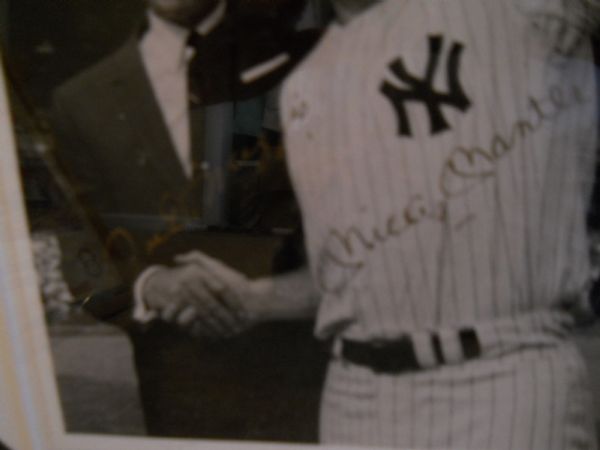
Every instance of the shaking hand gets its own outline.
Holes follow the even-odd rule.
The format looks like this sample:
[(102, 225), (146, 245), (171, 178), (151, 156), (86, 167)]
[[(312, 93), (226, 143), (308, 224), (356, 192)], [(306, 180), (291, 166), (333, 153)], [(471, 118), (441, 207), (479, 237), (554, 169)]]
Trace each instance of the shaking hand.
[(212, 338), (224, 338), (238, 334), (248, 327), (248, 319), (244, 309), (236, 296), (229, 295), (226, 285), (199, 264), (185, 263), (185, 259), (178, 259), (179, 265), (173, 268), (162, 268), (156, 271), (146, 282), (144, 286), (144, 300), (150, 309), (157, 312), (164, 321), (176, 324), (189, 331), (196, 336)]

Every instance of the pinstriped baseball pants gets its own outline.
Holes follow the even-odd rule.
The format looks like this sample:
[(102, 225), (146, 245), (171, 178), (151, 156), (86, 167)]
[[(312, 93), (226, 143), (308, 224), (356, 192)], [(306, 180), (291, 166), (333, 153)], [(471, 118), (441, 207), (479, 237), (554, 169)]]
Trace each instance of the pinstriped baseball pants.
[(398, 375), (376, 374), (369, 369), (351, 364), (336, 358), (330, 362), (321, 406), (320, 435), (321, 443), (409, 448), (503, 449), (534, 450), (597, 449), (591, 401), (585, 365), (576, 348), (567, 341), (554, 345), (515, 351), (499, 357), (475, 359), (464, 363)]

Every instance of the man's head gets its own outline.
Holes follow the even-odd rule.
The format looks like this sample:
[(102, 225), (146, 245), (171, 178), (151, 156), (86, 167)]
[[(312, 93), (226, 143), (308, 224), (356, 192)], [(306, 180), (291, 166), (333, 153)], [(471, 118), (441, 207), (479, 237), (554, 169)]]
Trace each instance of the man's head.
[(219, 3), (227, 0), (145, 0), (149, 7), (159, 16), (164, 19), (185, 27), (192, 27), (198, 23), (214, 10)]

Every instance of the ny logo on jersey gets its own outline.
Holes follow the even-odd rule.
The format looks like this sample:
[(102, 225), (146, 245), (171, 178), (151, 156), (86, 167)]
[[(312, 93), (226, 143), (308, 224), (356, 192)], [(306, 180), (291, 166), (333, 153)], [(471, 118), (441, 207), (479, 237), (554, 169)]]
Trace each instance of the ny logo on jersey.
[(397, 58), (389, 66), (394, 75), (408, 87), (400, 88), (386, 80), (382, 84), (379, 90), (392, 102), (398, 117), (398, 131), (401, 136), (412, 136), (412, 130), (405, 103), (409, 101), (424, 103), (429, 116), (431, 134), (437, 134), (450, 128), (442, 110), (443, 105), (453, 106), (463, 112), (467, 111), (471, 104), (462, 88), (459, 78), (460, 60), (464, 45), (454, 42), (448, 57), (446, 68), (448, 91), (444, 92), (437, 91), (434, 86), (435, 77), (442, 53), (443, 43), (443, 36), (429, 36), (429, 55), (425, 75), (421, 78), (416, 77), (407, 71), (402, 58)]

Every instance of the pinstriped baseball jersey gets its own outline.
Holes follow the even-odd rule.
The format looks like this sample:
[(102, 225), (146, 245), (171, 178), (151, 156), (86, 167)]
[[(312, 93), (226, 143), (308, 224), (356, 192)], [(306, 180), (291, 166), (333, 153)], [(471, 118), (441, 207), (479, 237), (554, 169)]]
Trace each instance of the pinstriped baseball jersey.
[(335, 359), (331, 362), (322, 399), (320, 437), (322, 443), (362, 445), (368, 448), (389, 447), (408, 449), (421, 449), (566, 450), (580, 449), (593, 450), (597, 448), (588, 378), (582, 359), (574, 347), (564, 343), (555, 347), (542, 347), (510, 353), (494, 359), (479, 359), (466, 364), (443, 366), (436, 370), (421, 371), (395, 376), (377, 374), (367, 368), (347, 364)]
[[(557, 51), (548, 23), (561, 19), (559, 9), (528, 7), (526, 1), (470, 0), (437, 1), (391, 0), (375, 5), (346, 25), (332, 24), (322, 42), (286, 82), (281, 99), (290, 171), (302, 209), (312, 274), (322, 294), (316, 329), (319, 336), (341, 335), (356, 339), (393, 338), (404, 332), (474, 324), (573, 302), (584, 290), (589, 274), (584, 216), (592, 174), (595, 143), (595, 89), (588, 45), (582, 44), (569, 58)], [(537, 3), (550, 7), (551, 1)]]

